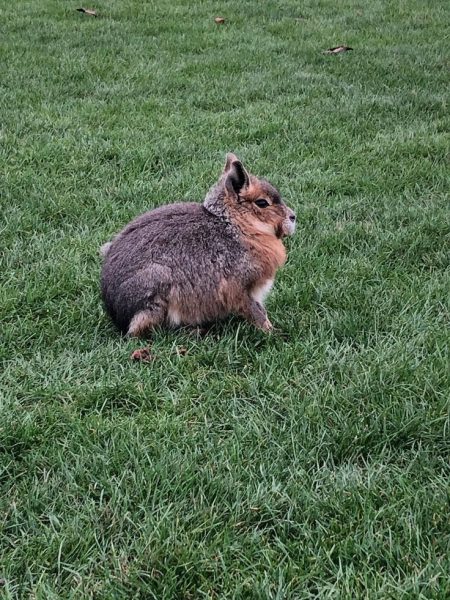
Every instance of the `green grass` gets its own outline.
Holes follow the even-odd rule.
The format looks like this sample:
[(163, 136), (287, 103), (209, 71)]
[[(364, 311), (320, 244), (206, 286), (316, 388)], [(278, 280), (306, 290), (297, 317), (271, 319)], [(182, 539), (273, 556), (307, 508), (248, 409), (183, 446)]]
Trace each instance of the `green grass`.
[[(102, 15), (97, 20), (75, 12), (78, 3), (31, 0), (0, 7), (3, 34), (0, 67), (1, 260), (0, 547), (0, 598), (306, 599), (311, 598), (450, 598), (449, 250), (450, 246), (448, 63), (448, 5), (431, 1), (228, 1), (92, 2)], [(238, 319), (230, 319), (199, 342), (182, 332), (160, 332), (152, 346), (157, 359), (149, 365), (131, 363), (129, 356), (138, 343), (121, 339), (105, 316), (99, 296), (99, 246), (137, 213), (176, 199), (201, 199), (219, 174), (226, 151), (236, 151), (251, 171), (273, 180), (299, 215), (298, 234), (288, 241), (289, 259), (268, 302), (269, 317), (287, 335), (266, 337)], [(324, 56), (320, 51), (343, 42), (355, 50), (340, 56)], [(217, 15), (227, 17), (225, 27), (213, 24)]]

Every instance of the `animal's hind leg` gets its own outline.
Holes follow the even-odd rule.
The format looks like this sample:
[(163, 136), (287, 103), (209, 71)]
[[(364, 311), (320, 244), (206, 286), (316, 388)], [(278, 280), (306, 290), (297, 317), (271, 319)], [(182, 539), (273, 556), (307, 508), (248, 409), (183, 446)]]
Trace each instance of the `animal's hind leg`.
[(149, 333), (153, 329), (159, 325), (162, 325), (166, 319), (168, 304), (167, 300), (170, 289), (171, 281), (171, 269), (159, 265), (153, 264), (148, 267), (139, 271), (131, 278), (124, 283), (121, 290), (127, 303), (133, 305), (133, 315), (129, 323), (127, 331), (127, 335), (133, 337), (139, 337)]
[(139, 311), (135, 314), (131, 320), (126, 334), (130, 337), (142, 337), (147, 334), (148, 334), (156, 327), (164, 322), (166, 313), (166, 305), (162, 303), (156, 303), (150, 308), (146, 308)]

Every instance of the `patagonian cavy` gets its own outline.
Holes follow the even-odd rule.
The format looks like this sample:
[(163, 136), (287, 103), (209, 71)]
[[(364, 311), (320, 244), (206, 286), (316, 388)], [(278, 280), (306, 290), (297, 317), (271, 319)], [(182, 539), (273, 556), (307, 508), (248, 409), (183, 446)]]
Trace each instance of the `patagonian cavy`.
[(235, 154), (228, 154), (223, 172), (219, 180), (208, 193), (203, 203), (177, 203), (165, 205), (138, 216), (101, 249), (103, 260), (101, 279), (102, 294), (106, 310), (119, 329), (130, 336), (148, 336), (155, 327), (197, 326), (209, 323), (232, 314), (240, 315), (259, 328), (268, 332), (273, 328), (262, 303), (272, 286), (277, 269), (286, 261), (286, 251), (281, 238), (294, 234), (296, 217), (293, 211), (284, 204), (278, 191), (267, 181), (249, 174)]

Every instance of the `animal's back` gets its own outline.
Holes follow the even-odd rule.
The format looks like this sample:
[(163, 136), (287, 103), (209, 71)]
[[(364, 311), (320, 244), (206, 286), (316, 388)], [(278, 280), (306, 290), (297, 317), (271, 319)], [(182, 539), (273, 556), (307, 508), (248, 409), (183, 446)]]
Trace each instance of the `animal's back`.
[(210, 213), (199, 203), (180, 203), (163, 206), (143, 214), (126, 226), (113, 241), (105, 257), (102, 276), (110, 285), (109, 275), (113, 275), (115, 283), (120, 284), (139, 269), (147, 267), (150, 262), (156, 262), (172, 269), (202, 271), (202, 263), (222, 262), (227, 270), (233, 268), (233, 253), (235, 261), (239, 253), (239, 240), (233, 227)]
[[(207, 211), (200, 203), (179, 203), (157, 208), (138, 217), (124, 228), (112, 242), (106, 254), (102, 271), (102, 292), (106, 308), (121, 329), (126, 331), (133, 316), (140, 310), (146, 309), (149, 304), (156, 301), (167, 302), (168, 322), (175, 325), (185, 322), (202, 322), (210, 309), (212, 318), (221, 311), (217, 303), (217, 291), (221, 280), (233, 275), (243, 251), (234, 227)], [(187, 306), (190, 314), (184, 315)]]

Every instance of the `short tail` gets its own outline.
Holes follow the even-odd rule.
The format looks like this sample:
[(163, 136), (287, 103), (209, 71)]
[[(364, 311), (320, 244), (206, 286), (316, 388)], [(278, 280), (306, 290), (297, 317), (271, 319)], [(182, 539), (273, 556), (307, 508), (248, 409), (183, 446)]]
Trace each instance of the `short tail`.
[(107, 242), (101, 246), (99, 250), (99, 254), (103, 257), (105, 257), (107, 254), (112, 244), (112, 242)]

